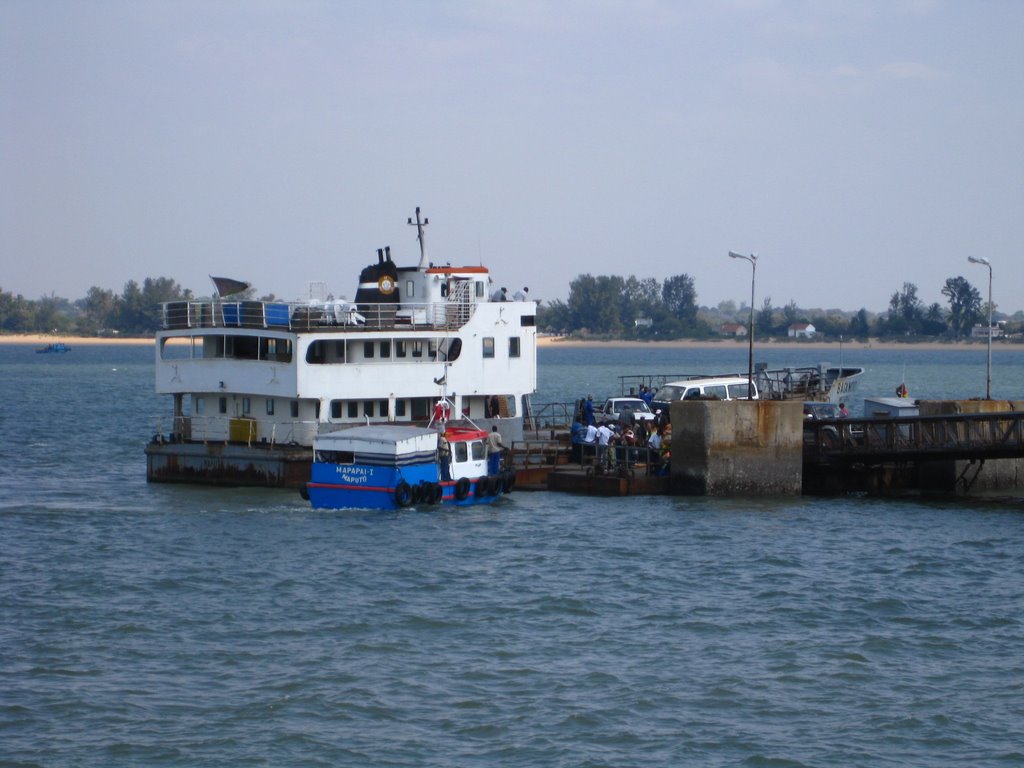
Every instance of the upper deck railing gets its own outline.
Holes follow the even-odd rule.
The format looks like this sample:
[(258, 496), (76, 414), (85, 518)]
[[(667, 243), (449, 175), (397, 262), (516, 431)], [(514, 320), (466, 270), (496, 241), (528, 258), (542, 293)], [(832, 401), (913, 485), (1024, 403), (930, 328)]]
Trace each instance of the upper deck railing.
[(477, 303), (458, 297), (454, 300), (425, 303), (358, 304), (342, 301), (311, 303), (268, 301), (175, 301), (161, 304), (162, 330), (225, 328), (271, 329), (297, 332), (324, 331), (344, 333), (367, 330), (420, 329), (455, 330), (466, 324), (475, 312)]

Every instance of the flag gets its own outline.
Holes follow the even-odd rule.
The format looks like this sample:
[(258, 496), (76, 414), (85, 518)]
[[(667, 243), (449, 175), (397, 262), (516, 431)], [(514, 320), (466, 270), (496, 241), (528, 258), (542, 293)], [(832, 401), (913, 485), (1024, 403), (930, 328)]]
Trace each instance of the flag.
[(210, 278), (213, 282), (217, 290), (218, 294), (222, 297), (242, 292), (251, 287), (251, 283), (222, 277), (215, 277), (211, 275)]

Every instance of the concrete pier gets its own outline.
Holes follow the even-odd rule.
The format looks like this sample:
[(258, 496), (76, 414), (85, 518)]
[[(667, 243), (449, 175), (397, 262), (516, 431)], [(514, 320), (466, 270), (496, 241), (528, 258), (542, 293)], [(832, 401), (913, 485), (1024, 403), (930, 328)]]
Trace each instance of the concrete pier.
[(803, 416), (801, 403), (792, 401), (692, 401), (674, 402), (671, 407), (672, 436), (671, 489), (674, 494), (723, 496), (738, 495), (801, 495), (802, 485)]

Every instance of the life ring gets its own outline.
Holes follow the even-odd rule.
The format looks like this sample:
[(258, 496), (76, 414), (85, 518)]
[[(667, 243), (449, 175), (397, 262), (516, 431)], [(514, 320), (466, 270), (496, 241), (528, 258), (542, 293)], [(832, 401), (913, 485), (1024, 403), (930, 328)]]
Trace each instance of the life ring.
[(390, 295), (395, 289), (395, 279), (388, 275), (383, 275), (378, 280), (378, 289), (382, 295)]
[(467, 498), (470, 488), (470, 479), (463, 477), (456, 482), (454, 494), (456, 499), (461, 501)]
[(431, 490), (431, 504), (438, 504), (442, 502), (444, 491), (442, 486), (438, 483), (433, 483)]
[(395, 500), (397, 505), (402, 508), (407, 507), (412, 503), (413, 497), (413, 491), (407, 482), (402, 481), (396, 486), (395, 493)]

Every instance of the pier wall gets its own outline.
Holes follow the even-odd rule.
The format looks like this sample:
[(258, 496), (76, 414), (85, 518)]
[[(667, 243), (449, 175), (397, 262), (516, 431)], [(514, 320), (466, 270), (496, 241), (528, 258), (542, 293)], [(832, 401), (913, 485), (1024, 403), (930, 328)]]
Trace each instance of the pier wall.
[[(1024, 489), (1024, 459), (992, 459), (984, 461), (948, 460), (942, 461), (920, 462), (917, 474), (917, 487), (922, 491), (933, 493), (967, 493)], [(919, 402), (920, 416), (996, 413), (1011, 411), (1024, 411), (1024, 401), (992, 400), (936, 400)]]
[(777, 401), (682, 401), (671, 405), (672, 439), (672, 462), (671, 493), (687, 495), (737, 496), (748, 495), (800, 495), (802, 483), (803, 416), (801, 403)]

